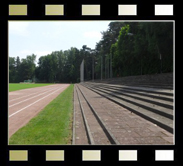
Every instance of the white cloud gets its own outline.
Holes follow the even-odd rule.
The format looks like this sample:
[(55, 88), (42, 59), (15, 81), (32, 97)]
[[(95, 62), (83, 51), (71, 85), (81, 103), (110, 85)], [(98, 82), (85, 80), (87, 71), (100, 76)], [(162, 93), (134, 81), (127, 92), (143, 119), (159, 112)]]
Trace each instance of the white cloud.
[(9, 34), (12, 35), (12, 34), (14, 35), (18, 35), (26, 37), (30, 35), (29, 34), (28, 28), (30, 24), (29, 22), (21, 21), (10, 21), (9, 24)]
[(95, 38), (99, 40), (100, 40), (102, 36), (100, 32), (96, 31), (88, 31), (90, 32), (85, 32), (83, 35), (84, 37), (89, 38)]

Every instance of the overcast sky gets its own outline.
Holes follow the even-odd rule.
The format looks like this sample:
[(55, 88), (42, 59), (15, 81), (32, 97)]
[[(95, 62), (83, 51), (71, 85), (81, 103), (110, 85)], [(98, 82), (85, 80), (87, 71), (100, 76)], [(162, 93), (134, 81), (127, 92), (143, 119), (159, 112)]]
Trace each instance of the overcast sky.
[(39, 58), (39, 57), (45, 55), (49, 54), (53, 51), (67, 50), (73, 47), (77, 47), (75, 48), (81, 49), (83, 45), (86, 45), (92, 49), (94, 49), (96, 44), (101, 38), (101, 34), (100, 32), (108, 30), (108, 25), (111, 21), (9, 21), (9, 57), (15, 57), (19, 56), (20, 59), (24, 58), (28, 55), (34, 54), (37, 55), (37, 63)]

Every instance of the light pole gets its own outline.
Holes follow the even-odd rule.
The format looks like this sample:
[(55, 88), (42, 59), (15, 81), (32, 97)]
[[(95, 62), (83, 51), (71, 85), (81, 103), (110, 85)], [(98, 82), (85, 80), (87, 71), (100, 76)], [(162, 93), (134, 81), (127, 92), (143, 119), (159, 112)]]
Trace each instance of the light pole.
[(106, 54), (104, 58), (105, 58), (105, 63), (104, 61), (105, 67), (104, 66), (105, 69), (105, 80), (106, 78), (106, 65), (107, 67), (106, 62)]
[(160, 55), (160, 71), (162, 74), (162, 61), (161, 52)]
[(142, 55), (140, 56), (141, 58), (140, 64), (141, 66), (141, 76), (142, 74)]
[[(134, 34), (132, 33), (127, 33), (128, 36), (134, 36)], [(130, 75), (132, 75), (133, 71), (132, 72), (132, 68), (130, 68)]]
[[(110, 78), (110, 57), (109, 57), (109, 59), (108, 59), (108, 78)], [(109, 55), (110, 56), (110, 55)]]
[(92, 81), (94, 81), (94, 55), (93, 53), (92, 60)]
[(107, 77), (107, 55), (105, 55), (105, 80)]
[(94, 51), (96, 50), (92, 50), (92, 81), (94, 81)]
[(102, 79), (102, 74), (103, 64), (102, 59), (103, 61), (102, 55), (101, 57), (101, 81)]
[(110, 54), (110, 78), (112, 78), (112, 54)]
[(160, 53), (158, 45), (156, 45), (157, 47), (158, 52), (160, 56), (159, 59), (160, 57), (160, 73), (162, 73), (162, 60), (161, 53)]
[(84, 59), (83, 59), (80, 65), (80, 82), (84, 82)]

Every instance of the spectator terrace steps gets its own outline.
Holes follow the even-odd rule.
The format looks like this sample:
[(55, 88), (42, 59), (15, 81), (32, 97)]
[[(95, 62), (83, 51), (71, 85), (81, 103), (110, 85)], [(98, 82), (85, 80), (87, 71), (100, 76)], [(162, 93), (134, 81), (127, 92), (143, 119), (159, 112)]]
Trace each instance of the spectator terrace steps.
[(128, 86), (118, 85), (114, 85), (98, 83), (84, 82), (86, 83), (82, 83), (82, 85), (90, 89), (107, 98), (120, 105), (142, 117), (148, 120), (172, 133), (173, 133), (173, 90), (167, 89), (150, 88), (146, 87)]

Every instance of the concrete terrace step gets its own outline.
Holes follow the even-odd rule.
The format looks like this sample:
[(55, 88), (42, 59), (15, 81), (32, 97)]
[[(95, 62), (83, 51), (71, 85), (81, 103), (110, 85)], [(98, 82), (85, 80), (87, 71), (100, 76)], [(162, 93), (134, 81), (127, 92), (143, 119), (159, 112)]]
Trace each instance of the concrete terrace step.
[(159, 94), (169, 96), (173, 96), (174, 90), (170, 89), (166, 90), (168, 89), (154, 88), (141, 87), (135, 86), (129, 86), (123, 85), (111, 84), (113, 85), (109, 84), (97, 83), (86, 82), (84, 83), (96, 86), (100, 86), (100, 85), (104, 86), (108, 86), (118, 88), (130, 90), (133, 90), (143, 92), (149, 92), (153, 94)]
[[(112, 89), (121, 92), (119, 91), (132, 94), (136, 94), (142, 96), (147, 96), (147, 97), (159, 99), (165, 101), (170, 101), (172, 104), (173, 100), (173, 97), (171, 96), (164, 95), (156, 93), (154, 94), (149, 92), (137, 91), (132, 89), (117, 87), (108, 85), (104, 85), (101, 87), (107, 87), (107, 88), (112, 90)], [(95, 86), (94, 84), (93, 86)]]
[(166, 117), (170, 119), (173, 119), (173, 109), (164, 108), (164, 107), (152, 104), (148, 102), (143, 102), (145, 101), (138, 100), (132, 97), (122, 96), (124, 95), (118, 95), (114, 93), (109, 93), (109, 90), (104, 90), (100, 88), (93, 88), (95, 89), (110, 95), (114, 97), (130, 103), (135, 105), (133, 106), (137, 106), (138, 109), (140, 107), (153, 112)]
[[(172, 105), (173, 101), (173, 91), (170, 92), (172, 92), (171, 95), (168, 89), (168, 95), (166, 94), (159, 94), (157, 90), (155, 94), (154, 91), (149, 91), (151, 90), (145, 91), (140, 91), (140, 88), (136, 89), (138, 88), (132, 88), (134, 87), (130, 88), (129, 86), (127, 87), (125, 86), (121, 87), (113, 85), (105, 84), (88, 83), (86, 84), (94, 87), (104, 87), (109, 89), (110, 90), (114, 90), (118, 92), (122, 92), (130, 95), (131, 94), (135, 94), (133, 95), (137, 94), (139, 96), (150, 97), (152, 100), (152, 98), (158, 100), (160, 100), (161, 103), (162, 101), (166, 103), (166, 101), (172, 103), (169, 105)], [(162, 90), (159, 92), (162, 93)]]
[(165, 85), (151, 84), (132, 84), (132, 85), (145, 87), (154, 88), (158, 88), (169, 89), (173, 89), (173, 84), (171, 85), (167, 84), (169, 85)]
[(153, 97), (145, 96), (143, 95), (145, 94), (139, 93), (141, 94), (136, 93), (138, 94), (133, 93), (135, 92), (133, 91), (129, 93), (129, 91), (126, 91), (122, 89), (120, 90), (111, 88), (107, 86), (97, 86), (97, 88), (98, 88), (110, 91), (111, 92), (121, 95), (128, 96), (126, 97), (131, 97), (139, 100), (146, 101), (146, 102), (161, 106), (166, 108), (173, 109), (173, 102), (168, 101), (161, 99), (157, 99), (154, 95)]
[(131, 97), (122, 96), (116, 95), (113, 93), (109, 93), (108, 90), (102, 90), (99, 86), (98, 88), (93, 86), (92, 88), (89, 84), (82, 84), (85, 86), (99, 94), (102, 95), (118, 104), (139, 115), (152, 122), (169, 131), (173, 133), (173, 110), (168, 109), (160, 106), (152, 107), (152, 104), (150, 104), (146, 102), (135, 99)]
[[(108, 81), (102, 83), (113, 84), (123, 85), (130, 86), (140, 86), (144, 87), (157, 88), (169, 89), (173, 89), (173, 84), (166, 84), (152, 83), (123, 83), (125, 82), (121, 83), (120, 81), (111, 81), (107, 82)], [(99, 82), (97, 83), (101, 83), (103, 82)]]
[(99, 79), (95, 79), (95, 82), (101, 83), (114, 84), (122, 85), (137, 86), (150, 87), (155, 88), (172, 89), (173, 89), (174, 81), (174, 73), (172, 72), (168, 73), (152, 74), (141, 75), (129, 76), (118, 77), (108, 78), (102, 79), (104, 80)]

